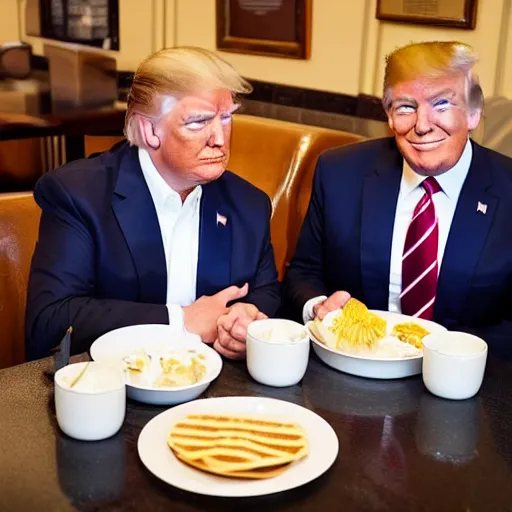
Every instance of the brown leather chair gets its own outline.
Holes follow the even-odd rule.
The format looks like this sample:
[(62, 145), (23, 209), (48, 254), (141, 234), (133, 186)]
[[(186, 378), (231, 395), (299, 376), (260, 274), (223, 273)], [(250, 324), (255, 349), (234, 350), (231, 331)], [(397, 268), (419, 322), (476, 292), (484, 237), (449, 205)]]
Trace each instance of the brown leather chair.
[(309, 201), (313, 176), (318, 156), (326, 149), (351, 143), (363, 139), (359, 136), (340, 131), (265, 118), (245, 115), (235, 115), (234, 121), (231, 150), (231, 157), (227, 168), (243, 177), (267, 193), (272, 201), (273, 209), (271, 224), (271, 235), (279, 277), (283, 277), (286, 266), (294, 252), (305, 212), (298, 205)]
[(31, 191), (20, 193), (8, 193), (0, 194), (0, 369), (13, 365), (25, 362), (25, 315), (27, 284), (31, 260), (37, 238), (40, 215), (40, 210), (34, 200)]

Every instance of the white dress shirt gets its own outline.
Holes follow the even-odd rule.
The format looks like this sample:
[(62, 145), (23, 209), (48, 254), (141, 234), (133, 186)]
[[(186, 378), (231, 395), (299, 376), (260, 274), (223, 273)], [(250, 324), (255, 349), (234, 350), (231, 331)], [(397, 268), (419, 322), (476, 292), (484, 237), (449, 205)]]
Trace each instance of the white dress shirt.
[(196, 298), (196, 289), (198, 254), (200, 213), (200, 204), (202, 189), (199, 185), (188, 195), (183, 203), (180, 195), (167, 184), (156, 168), (146, 150), (139, 148), (138, 155), (143, 174), (154, 203), (160, 228), (165, 255), (167, 275), (167, 291), (166, 302), (169, 312), (169, 324), (180, 329), (184, 329), (182, 306), (190, 305)]
[[(400, 296), (402, 285), (402, 257), (407, 231), (415, 208), (425, 192), (421, 184), (425, 178), (412, 170), (404, 159), (401, 183), (396, 209), (392, 241), (390, 267), (388, 310), (394, 312), (401, 312)], [(462, 154), (455, 166), (446, 172), (436, 177), (436, 179), (443, 190), (433, 195), (433, 199), (438, 221), (439, 236), (438, 241), (438, 269), (440, 269), (451, 225), (461, 190), (468, 173), (472, 158), (472, 146), (468, 139)], [(325, 300), (326, 296), (318, 296), (307, 301), (303, 309), (303, 319), (305, 323), (314, 317), (313, 308), (316, 304)]]

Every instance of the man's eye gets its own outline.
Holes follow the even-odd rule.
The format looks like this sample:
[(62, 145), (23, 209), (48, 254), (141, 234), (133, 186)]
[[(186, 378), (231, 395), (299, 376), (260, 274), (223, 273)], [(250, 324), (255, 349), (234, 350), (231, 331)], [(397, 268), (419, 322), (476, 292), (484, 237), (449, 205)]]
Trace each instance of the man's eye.
[(205, 127), (207, 123), (207, 121), (205, 120), (203, 121), (195, 121), (187, 123), (186, 124), (187, 128), (191, 129), (192, 130), (199, 130)]
[(450, 102), (448, 100), (444, 99), (439, 99), (441, 100), (437, 100), (434, 104), (434, 107), (438, 110), (443, 110), (449, 107), (450, 106)]
[(396, 113), (401, 114), (405, 114), (412, 113), (416, 110), (415, 109), (413, 106), (409, 105), (400, 105), (395, 109)]
[(232, 114), (221, 115), (221, 123), (224, 124), (229, 124), (232, 120)]

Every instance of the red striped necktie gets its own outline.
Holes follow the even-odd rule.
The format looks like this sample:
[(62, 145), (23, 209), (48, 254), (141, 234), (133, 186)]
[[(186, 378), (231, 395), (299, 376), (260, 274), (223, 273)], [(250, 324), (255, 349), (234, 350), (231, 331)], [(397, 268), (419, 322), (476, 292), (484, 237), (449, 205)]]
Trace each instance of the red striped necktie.
[(442, 189), (434, 177), (427, 177), (421, 184), (425, 192), (415, 209), (407, 232), (402, 260), (402, 291), (400, 295), (402, 313), (412, 316), (431, 320), (433, 316), (438, 274), (438, 224), (433, 199), (433, 195)]

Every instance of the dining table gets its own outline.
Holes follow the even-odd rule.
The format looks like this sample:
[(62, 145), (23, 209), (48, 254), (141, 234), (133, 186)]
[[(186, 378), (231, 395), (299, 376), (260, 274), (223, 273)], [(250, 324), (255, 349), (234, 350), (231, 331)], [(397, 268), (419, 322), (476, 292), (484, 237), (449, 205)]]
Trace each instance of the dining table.
[[(0, 511), (138, 511), (165, 512), (222, 510), (231, 511), (437, 511), (512, 511), (512, 363), (489, 358), (482, 387), (476, 397), (455, 402), (435, 397), (426, 390), (420, 376), (391, 380), (368, 379), (341, 373), (325, 365), (312, 352), (305, 376), (299, 384), (283, 388), (267, 387), (252, 380), (243, 361), (224, 360), (222, 372), (201, 397), (252, 396), (273, 398), (294, 403), (315, 412), (331, 425), (339, 439), (339, 452), (333, 465), (319, 477), (295, 489), (258, 497), (230, 498), (192, 494), (161, 481), (146, 469), (138, 455), (137, 443), (140, 432), (149, 421), (169, 407), (150, 405), (129, 400), (122, 429), (110, 439), (92, 442), (74, 440), (61, 432), (56, 421), (54, 404), (53, 359), (47, 358), (0, 370)], [(88, 354), (74, 356), (73, 361), (88, 360)]]

